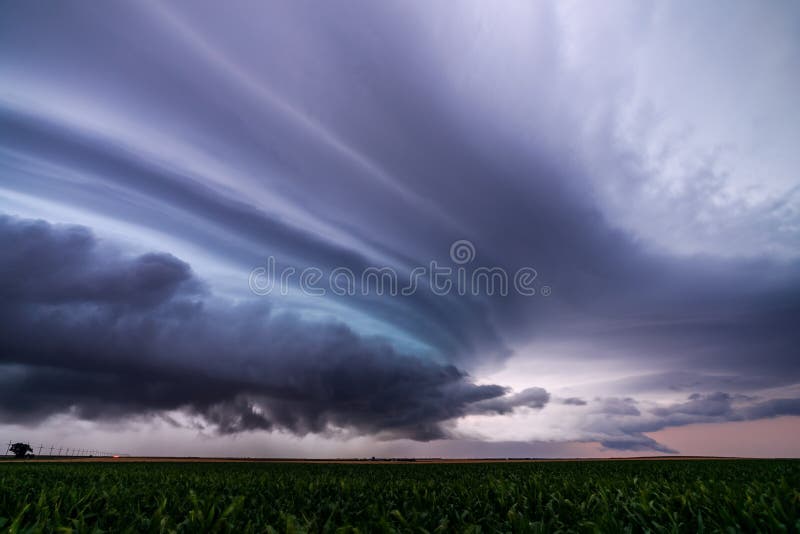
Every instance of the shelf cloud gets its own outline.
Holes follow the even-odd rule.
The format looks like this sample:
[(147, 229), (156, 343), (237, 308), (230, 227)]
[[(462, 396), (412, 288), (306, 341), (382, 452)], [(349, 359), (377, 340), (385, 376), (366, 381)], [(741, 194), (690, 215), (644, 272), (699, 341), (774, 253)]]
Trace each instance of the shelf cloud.
[[(703, 7), (619, 2), (600, 13), (572, 4), (512, 2), (496, 10), (470, 0), (454, 5), (407, 2), (324, 4), (296, 1), (223, 6), (214, 2), (8, 5), (0, 25), (0, 378), (0, 424), (36, 428), (59, 414), (91, 422), (168, 419), (176, 425), (221, 435), (253, 433), (321, 436), (333, 443), (362, 435), (376, 441), (591, 442), (603, 450), (674, 452), (647, 434), (669, 427), (799, 415), (800, 203), (796, 142), (798, 131), (796, 6), (778, 4), (758, 9), (744, 2)], [(479, 269), (511, 274), (528, 268), (534, 293), (436, 292), (428, 280), (410, 294), (308, 295), (300, 273), (390, 269), (404, 279), (435, 263), (457, 280)], [(255, 295), (247, 280), (270, 256), (290, 279), (278, 293)], [(452, 256), (455, 243), (469, 243), (469, 256)]]

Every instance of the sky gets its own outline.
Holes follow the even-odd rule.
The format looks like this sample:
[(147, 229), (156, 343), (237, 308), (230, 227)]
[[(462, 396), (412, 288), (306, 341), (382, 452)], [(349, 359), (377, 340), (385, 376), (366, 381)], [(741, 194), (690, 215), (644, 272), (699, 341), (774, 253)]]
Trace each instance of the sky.
[(2, 1), (0, 50), (0, 439), (143, 454), (299, 457), (572, 457), (662, 455), (800, 456), (800, 105), (800, 6), (793, 2), (561, 2), (432, 2), (298, 1), (52, 3)]

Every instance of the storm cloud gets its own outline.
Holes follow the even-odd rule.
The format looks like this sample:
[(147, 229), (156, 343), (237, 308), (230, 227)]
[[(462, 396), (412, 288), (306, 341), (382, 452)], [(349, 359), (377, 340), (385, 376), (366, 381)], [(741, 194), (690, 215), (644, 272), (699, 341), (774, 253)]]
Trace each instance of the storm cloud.
[(381, 435), (427, 440), (447, 436), (441, 423), (474, 412), (506, 413), (518, 406), (544, 407), (549, 397), (540, 387), (511, 395), (499, 385), (475, 385), (466, 373), (451, 365), (434, 363), (398, 353), (383, 340), (362, 338), (340, 323), (312, 323), (290, 314), (276, 314), (262, 303), (232, 306), (208, 295), (187, 264), (167, 254), (150, 253), (128, 258), (102, 244), (86, 228), (4, 217), (0, 219), (0, 268), (7, 283), (0, 287), (0, 334), (4, 340), (3, 361), (2, 413), (5, 420), (31, 422), (64, 412), (86, 419), (127, 417), (181, 409), (197, 415), (223, 433), (279, 428), (298, 433), (323, 433), (334, 427)]
[[(175, 411), (222, 434), (256, 430), (430, 440), (472, 435), (467, 422), (525, 417), (533, 439), (591, 441), (612, 449), (670, 451), (645, 433), (699, 422), (729, 422), (796, 414), (800, 303), (800, 192), (796, 172), (798, 56), (797, 7), (785, 4), (756, 9), (743, 1), (720, 7), (618, 2), (599, 12), (569, 3), (511, 2), (496, 10), (468, 0), (455, 6), (425, 2), (238, 2), (235, 7), (203, 2), (83, 4), (11, 2), (0, 24), (0, 213), (0, 285), (2, 422), (37, 425), (57, 412), (91, 420), (149, 417)], [(304, 296), (294, 278), (287, 294), (253, 295), (247, 275), (272, 255), (280, 268), (360, 271), (387, 266), (404, 276), (432, 261), (451, 266), (450, 245), (468, 239), (477, 252), (463, 268), (535, 269), (536, 295), (435, 294), (424, 284), (411, 295)]]
[(645, 434), (669, 428), (708, 423), (742, 422), (775, 417), (800, 415), (800, 397), (766, 399), (722, 392), (714, 392), (709, 394), (693, 393), (681, 402), (669, 404), (646, 402), (638, 402), (634, 399), (597, 399), (591, 416), (583, 428), (590, 432), (594, 432), (601, 445), (610, 449), (623, 450), (651, 450), (666, 453), (676, 452)]

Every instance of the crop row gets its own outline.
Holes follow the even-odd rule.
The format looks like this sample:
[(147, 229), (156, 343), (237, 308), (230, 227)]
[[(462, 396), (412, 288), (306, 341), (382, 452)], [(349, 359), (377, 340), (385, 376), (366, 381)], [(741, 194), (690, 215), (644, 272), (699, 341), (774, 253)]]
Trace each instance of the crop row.
[(0, 529), (13, 532), (51, 532), (57, 530), (83, 532), (555, 532), (563, 531), (608, 532), (800, 531), (800, 461), (680, 461), (658, 461), (389, 465), (257, 463), (132, 463), (116, 464), (24, 463), (4, 462), (0, 464)]

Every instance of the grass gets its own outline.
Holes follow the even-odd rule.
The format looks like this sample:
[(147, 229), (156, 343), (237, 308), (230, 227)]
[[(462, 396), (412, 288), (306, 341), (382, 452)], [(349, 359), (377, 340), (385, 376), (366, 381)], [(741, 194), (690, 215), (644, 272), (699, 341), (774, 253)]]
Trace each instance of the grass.
[(274, 463), (44, 463), (3, 462), (0, 466), (0, 530), (11, 532), (556, 532), (560, 531), (601, 532), (800, 532), (800, 461), (783, 460), (668, 461), (603, 461), (593, 462), (384, 465)]

